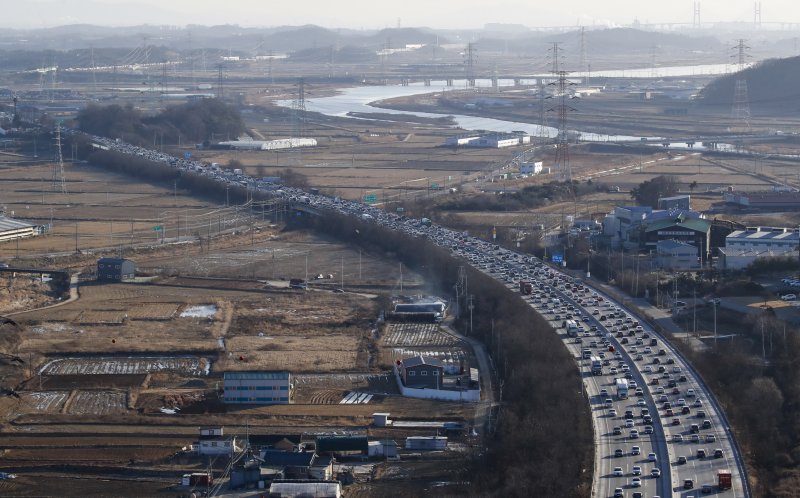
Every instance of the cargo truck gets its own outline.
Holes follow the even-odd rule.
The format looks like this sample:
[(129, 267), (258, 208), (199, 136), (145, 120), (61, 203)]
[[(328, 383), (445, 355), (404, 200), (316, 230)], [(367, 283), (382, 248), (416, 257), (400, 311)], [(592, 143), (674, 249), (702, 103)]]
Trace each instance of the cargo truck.
[(576, 337), (578, 333), (578, 326), (576, 321), (571, 319), (570, 320), (566, 320), (566, 324), (565, 326), (569, 337)]
[(731, 474), (730, 470), (718, 470), (718, 488), (721, 490), (727, 490), (732, 488)]
[(628, 392), (629, 388), (627, 379), (621, 378), (616, 378), (617, 397), (620, 399), (628, 399)]
[(520, 280), (519, 285), (519, 289), (521, 294), (525, 295), (529, 295), (531, 294), (533, 289), (532, 286), (531, 282)]
[(590, 358), (591, 364), (591, 371), (594, 376), (602, 375), (602, 359), (597, 356), (593, 356)]

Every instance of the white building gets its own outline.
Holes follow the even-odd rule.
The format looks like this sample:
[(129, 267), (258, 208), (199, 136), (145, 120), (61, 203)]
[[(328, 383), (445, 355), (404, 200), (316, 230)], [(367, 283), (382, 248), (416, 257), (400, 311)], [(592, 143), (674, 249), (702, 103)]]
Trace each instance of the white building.
[(37, 235), (41, 232), (40, 228), (36, 225), (22, 221), (0, 216), (0, 242), (22, 238), (31, 237)]
[(671, 270), (683, 270), (695, 268), (699, 268), (700, 264), (696, 246), (674, 240), (659, 240), (656, 245), (657, 256), (656, 263), (659, 268)]
[(542, 160), (537, 162), (524, 162), (520, 164), (520, 171), (519, 169), (520, 174), (536, 175), (542, 173), (543, 169), (543, 164)]
[(228, 404), (287, 404), (291, 403), (293, 391), (291, 380), (291, 374), (287, 371), (245, 371), (241, 372), (224, 372), (223, 382), (224, 394), (224, 402)]
[(757, 251), (768, 251), (770, 250), (779, 252), (785, 249), (797, 250), (800, 239), (800, 234), (796, 228), (756, 227), (749, 227), (744, 230), (735, 231), (726, 236), (725, 249), (733, 249)]
[(744, 269), (757, 259), (788, 258), (797, 257), (797, 250), (789, 248), (761, 249), (720, 248), (719, 249), (718, 267), (721, 269), (732, 270)]
[(235, 437), (230, 437), (228, 438), (215, 438), (203, 439), (195, 443), (196, 452), (200, 455), (231, 455), (242, 450), (237, 446)]

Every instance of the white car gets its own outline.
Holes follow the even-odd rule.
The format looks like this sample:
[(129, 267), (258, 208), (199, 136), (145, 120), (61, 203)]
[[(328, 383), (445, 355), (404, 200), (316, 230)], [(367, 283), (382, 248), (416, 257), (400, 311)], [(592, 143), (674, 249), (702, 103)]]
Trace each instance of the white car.
[(635, 477), (631, 479), (631, 484), (630, 482), (631, 487), (641, 487), (641, 480), (639, 477)]
[(620, 467), (615, 467), (612, 472), (613, 475), (619, 477), (623, 476), (623, 469)]
[(781, 296), (781, 299), (784, 301), (793, 301), (797, 300), (797, 295), (792, 293), (793, 294), (788, 294)]
[(639, 446), (632, 446), (631, 449), (631, 454), (634, 455), (639, 455), (641, 451)]
[(654, 453), (652, 452), (648, 454), (648, 461), (652, 462), (656, 462), (657, 460), (657, 455)]
[(640, 476), (642, 472), (642, 470), (640, 466), (633, 466), (632, 469), (632, 475), (636, 476)]

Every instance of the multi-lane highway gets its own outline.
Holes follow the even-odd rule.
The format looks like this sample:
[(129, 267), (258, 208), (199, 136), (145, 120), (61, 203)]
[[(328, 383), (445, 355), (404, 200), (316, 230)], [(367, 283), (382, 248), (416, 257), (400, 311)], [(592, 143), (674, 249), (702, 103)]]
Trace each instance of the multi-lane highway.
[[(221, 171), (197, 161), (176, 158), (163, 153), (100, 137), (90, 137), (96, 147), (139, 156), (189, 174), (206, 176), (225, 184), (232, 184), (267, 193), (313, 212), (329, 211), (350, 216), (419, 238), (424, 238), (452, 252), (453, 256), (508, 285), (510, 292), (519, 292), (521, 281), (530, 283), (531, 293), (523, 295), (520, 305), (529, 305), (548, 319), (574, 357), (583, 377), (583, 387), (592, 409), (596, 444), (596, 460), (592, 497), (654, 498), (700, 496), (704, 494), (726, 497), (750, 497), (743, 463), (721, 410), (689, 364), (646, 323), (631, 311), (585, 283), (577, 281), (535, 258), (522, 255), (456, 231), (389, 213), (365, 204), (314, 194), (228, 171)], [(730, 470), (731, 489), (720, 489), (718, 485), (719, 470)], [(627, 380), (629, 389), (628, 397), (620, 396), (617, 379)], [(592, 363), (598, 360), (603, 370), (593, 375)]]

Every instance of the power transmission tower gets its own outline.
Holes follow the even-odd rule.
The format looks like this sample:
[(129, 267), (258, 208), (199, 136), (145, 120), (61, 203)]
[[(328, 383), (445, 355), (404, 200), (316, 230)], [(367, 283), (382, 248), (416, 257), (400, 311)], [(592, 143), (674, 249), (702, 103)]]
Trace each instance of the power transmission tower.
[(217, 64), (218, 71), (217, 94), (216, 98), (222, 100), (223, 96), (223, 83), (224, 79), (223, 70), (223, 64)]
[(754, 27), (758, 29), (759, 27), (760, 29), (762, 21), (761, 12), (761, 2), (759, 1), (754, 3)]
[(750, 112), (747, 81), (744, 72), (746, 65), (747, 51), (750, 47), (745, 44), (745, 39), (739, 39), (737, 44), (734, 48), (737, 52), (735, 56), (737, 59), (737, 71), (735, 83), (733, 104), (731, 117), (734, 122), (734, 126), (741, 126), (745, 131), (750, 131), (751, 127), (750, 122)]
[(558, 99), (558, 104), (547, 111), (552, 112), (556, 112), (558, 121), (558, 130), (556, 140), (556, 155), (555, 164), (556, 168), (559, 172), (561, 179), (568, 182), (572, 182), (572, 176), (569, 158), (569, 150), (567, 122), (568, 112), (576, 110), (567, 104), (567, 100), (571, 98), (568, 91), (567, 87), (574, 84), (567, 78), (568, 72), (560, 69), (559, 58), (560, 60), (560, 50), (558, 42), (553, 42), (552, 51), (552, 72), (557, 79), (549, 84), (556, 87), (553, 97)]
[(55, 145), (56, 151), (56, 155), (52, 170), (52, 187), (53, 191), (58, 192), (60, 191), (63, 194), (67, 194), (66, 182), (65, 179), (63, 158), (61, 144), (61, 124), (57, 122), (56, 129)]
[(475, 88), (475, 75), (474, 71), (476, 55), (476, 51), (475, 46), (473, 42), (468, 42), (464, 55), (464, 62), (466, 81), (466, 88)]
[(96, 95), (97, 91), (96, 67), (94, 56), (94, 53), (93, 46), (91, 46), (90, 49), (90, 63), (92, 71), (92, 76), (93, 90)]
[(305, 95), (305, 82), (303, 77), (300, 77), (296, 85), (297, 87), (297, 93), (292, 105), (293, 115), (293, 136), (299, 138), (304, 137), (305, 135), (306, 118)]
[(698, 28), (700, 27), (701, 20), (700, 19), (700, 2), (696, 0), (693, 4), (693, 27)]
[(579, 72), (583, 73), (584, 77), (587, 77), (588, 71), (586, 70), (587, 58), (585, 39), (585, 27), (581, 27), (580, 36), (580, 44), (579, 67)]
[(572, 182), (572, 175), (569, 156), (569, 147), (567, 123), (567, 117), (569, 112), (577, 110), (567, 104), (567, 100), (571, 98), (568, 93), (567, 86), (574, 84), (567, 79), (568, 71), (559, 70), (555, 75), (558, 79), (550, 85), (556, 85), (556, 96), (559, 103), (548, 111), (552, 112), (556, 112), (558, 117), (558, 134), (556, 138), (556, 154), (555, 165), (563, 181)]

